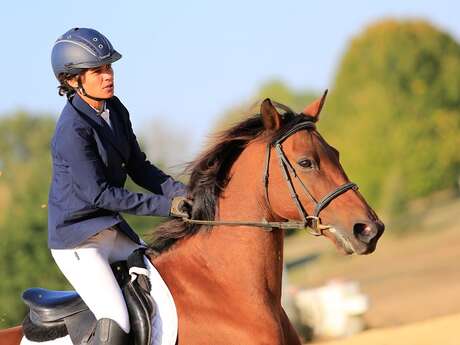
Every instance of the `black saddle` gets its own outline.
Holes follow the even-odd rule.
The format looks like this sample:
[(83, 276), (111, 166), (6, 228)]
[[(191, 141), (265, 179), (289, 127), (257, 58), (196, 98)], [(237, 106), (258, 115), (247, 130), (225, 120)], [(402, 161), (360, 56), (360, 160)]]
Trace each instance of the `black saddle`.
[(79, 295), (73, 291), (56, 291), (39, 288), (30, 288), (23, 293), (22, 298), (26, 305), (29, 307), (30, 311), (29, 315), (32, 321), (47, 322), (59, 321), (68, 316), (87, 310), (88, 308)]
[[(73, 344), (89, 345), (94, 335), (97, 320), (76, 291), (56, 291), (39, 288), (30, 288), (23, 293), (22, 299), (29, 308), (29, 313), (23, 323), (24, 333), (28, 340), (41, 342), (55, 339), (69, 334)], [(154, 309), (154, 303), (150, 296), (150, 282), (147, 276), (140, 275), (132, 282), (130, 278), (129, 268), (133, 267), (146, 269), (143, 261), (144, 249), (138, 249), (125, 261), (116, 262), (110, 266), (123, 292), (130, 316), (130, 320), (132, 328), (131, 335), (132, 342), (136, 345), (149, 345), (151, 338), (151, 319)]]

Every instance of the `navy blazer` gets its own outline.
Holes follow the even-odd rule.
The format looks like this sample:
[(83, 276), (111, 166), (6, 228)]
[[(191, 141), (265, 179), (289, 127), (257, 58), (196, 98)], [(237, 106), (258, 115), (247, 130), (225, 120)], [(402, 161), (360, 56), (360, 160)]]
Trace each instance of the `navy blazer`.
[[(134, 241), (139, 243), (139, 237), (118, 212), (142, 215), (168, 216), (172, 197), (185, 194), (186, 189), (183, 184), (174, 180), (150, 163), (140, 148), (132, 129), (128, 111), (116, 97), (107, 100), (106, 105), (110, 112), (111, 129), (102, 117), (79, 96), (75, 95), (65, 106), (58, 120), (51, 144), (53, 170), (48, 203), (48, 247), (54, 249), (74, 248), (93, 235), (106, 228), (113, 227), (124, 233)], [(154, 193), (150, 194), (131, 192), (123, 188), (128, 174), (136, 184)]]

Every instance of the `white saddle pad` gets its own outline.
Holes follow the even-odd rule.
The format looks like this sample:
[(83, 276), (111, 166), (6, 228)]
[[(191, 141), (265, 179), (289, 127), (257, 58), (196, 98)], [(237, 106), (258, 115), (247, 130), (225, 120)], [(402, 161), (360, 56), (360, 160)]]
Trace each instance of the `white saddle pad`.
[(146, 266), (149, 271), (149, 276), (152, 288), (150, 293), (154, 300), (155, 306), (155, 313), (152, 319), (152, 324), (153, 334), (152, 345), (176, 345), (178, 326), (178, 316), (173, 298), (166, 284), (159, 273), (149, 260), (144, 255), (144, 261)]

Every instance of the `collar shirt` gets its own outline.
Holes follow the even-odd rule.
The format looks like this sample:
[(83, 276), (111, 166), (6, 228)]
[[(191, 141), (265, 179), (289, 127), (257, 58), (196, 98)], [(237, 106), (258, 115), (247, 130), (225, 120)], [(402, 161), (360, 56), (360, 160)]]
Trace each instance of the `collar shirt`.
[(106, 103), (104, 100), (101, 110), (96, 109), (91, 106), (97, 113), (98, 115), (102, 117), (109, 126), (112, 130), (113, 129), (111, 124), (110, 117), (110, 112), (106, 105)]
[(113, 129), (111, 124), (110, 117), (110, 112), (108, 108), (105, 108), (100, 114), (100, 115), (105, 121), (109, 126), (112, 130)]

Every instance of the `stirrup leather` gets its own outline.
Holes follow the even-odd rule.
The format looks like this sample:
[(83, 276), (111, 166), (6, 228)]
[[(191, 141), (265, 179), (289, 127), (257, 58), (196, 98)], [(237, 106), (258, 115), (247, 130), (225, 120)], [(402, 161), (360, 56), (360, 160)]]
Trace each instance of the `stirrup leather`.
[(129, 313), (134, 345), (150, 345), (152, 338), (152, 317), (155, 310), (154, 302), (150, 294), (151, 286), (148, 274), (149, 274), (144, 262), (144, 247), (134, 251), (128, 258), (127, 262), (131, 278), (122, 289)]

